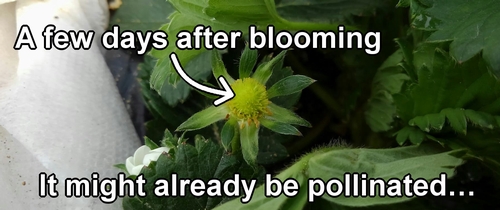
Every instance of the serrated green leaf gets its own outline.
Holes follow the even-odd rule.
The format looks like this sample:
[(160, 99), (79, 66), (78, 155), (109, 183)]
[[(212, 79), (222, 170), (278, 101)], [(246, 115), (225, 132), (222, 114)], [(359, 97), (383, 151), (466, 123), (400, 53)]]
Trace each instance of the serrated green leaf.
[(425, 133), (418, 129), (410, 126), (406, 126), (402, 128), (402, 129), (395, 133), (394, 134), (396, 137), (396, 141), (397, 141), (399, 145), (403, 145), (406, 141), (408, 139), (414, 144), (418, 144), (422, 143), (425, 138)]
[(243, 157), (248, 164), (253, 166), (254, 165), (255, 165), (259, 149), (259, 144), (258, 146), (259, 141), (258, 139), (259, 127), (252, 123), (250, 125), (246, 124), (241, 130), (240, 128), (240, 141)]
[[(184, 81), (177, 81), (173, 84), (167, 82), (163, 83), (168, 78), (174, 78), (172, 76), (178, 76), (174, 69), (170, 76), (166, 74), (162, 74), (160, 80), (163, 79), (161, 85), (156, 88), (163, 99), (167, 101), (170, 106), (175, 106), (179, 102), (184, 101), (189, 95), (190, 90), (190, 86)], [(203, 80), (210, 76), (211, 52), (206, 52), (198, 51), (195, 58), (191, 58), (190, 62), (187, 65), (183, 66), (186, 73), (192, 78), (196, 80)], [(164, 59), (159, 59), (154, 67), (153, 73), (151, 75), (151, 81), (162, 72), (157, 71), (158, 69), (171, 68), (172, 63), (169, 57)], [(179, 58), (183, 55), (178, 54)], [(183, 50), (181, 53), (185, 53)]]
[(307, 177), (304, 173), (304, 169), (307, 165), (308, 158), (303, 158), (274, 177), (273, 178), (281, 181), (281, 182), (292, 179), (295, 180), (299, 187), (299, 191), (297, 195), (292, 197), (289, 197), (282, 193), (276, 197), (265, 197), (264, 191), (266, 186), (262, 185), (255, 190), (254, 195), (251, 201), (246, 204), (242, 204), (239, 199), (235, 199), (218, 207), (214, 210), (241, 210), (264, 209), (298, 209), (303, 209), (303, 208), (307, 201)]
[(268, 107), (272, 115), (268, 116), (265, 117), (270, 120), (294, 125), (298, 125), (302, 126), (311, 127), (311, 124), (304, 119), (298, 116), (293, 112), (287, 109), (283, 108), (271, 103)]
[(159, 146), (157, 144), (147, 137), (144, 137), (145, 143), (145, 145), (149, 147), (152, 151), (153, 150), (157, 148), (159, 148)]
[[(235, 199), (214, 209), (217, 210), (242, 210), (265, 209), (284, 209), (288, 210), (293, 209), (301, 210), (307, 201), (307, 188), (300, 189), (299, 193), (296, 197), (290, 198), (282, 193), (277, 197), (266, 197), (264, 193), (265, 186), (263, 185), (255, 189), (251, 202), (247, 204), (242, 204), (239, 199)], [(302, 174), (298, 174), (293, 177), (289, 177), (297, 181), (300, 186), (305, 186), (307, 182), (306, 177)]]
[(427, 115), (423, 116), (418, 116), (409, 121), (409, 125), (412, 126), (417, 126), (422, 130), (426, 132), (429, 132), (430, 130), (430, 122), (428, 120)]
[(374, 77), (372, 83), (372, 92), (365, 113), (365, 118), (367, 123), (374, 132), (388, 131), (392, 127), (391, 124), (396, 113), (396, 108), (394, 104), (393, 94), (399, 93), (405, 81), (411, 78), (402, 72), (398, 65), (403, 60), (404, 56), (403, 50), (400, 49), (391, 55), (380, 67)]
[(460, 133), (467, 134), (467, 120), (473, 125), (480, 128), (493, 129), (499, 126), (496, 121), (495, 116), (484, 112), (467, 109), (465, 110), (460, 108), (456, 109), (448, 108), (444, 109), (439, 113), (430, 114), (422, 116), (418, 116), (410, 120), (409, 123), (410, 126), (418, 126), (420, 130), (428, 132), (432, 129), (439, 131), (443, 128), (446, 118), (454, 130)]
[(302, 91), (305, 88), (315, 82), (316, 81), (306, 76), (300, 75), (293, 75), (282, 79), (274, 84), (271, 88), (268, 89), (268, 98), (273, 98), (278, 96), (289, 95)]
[(479, 126), (483, 128), (493, 129), (496, 123), (494, 117), (489, 114), (482, 112), (468, 109), (464, 111), (465, 117), (473, 124)]
[(223, 146), (226, 151), (230, 151), (231, 143), (233, 141), (238, 140), (237, 138), (239, 134), (238, 131), (238, 125), (237, 121), (233, 118), (230, 118), (224, 125), (221, 131), (221, 142)]
[[(184, 121), (201, 108), (197, 103), (197, 99), (189, 100), (183, 102), (183, 106), (179, 106), (173, 107), (154, 90), (150, 88), (150, 75), (157, 60), (147, 54), (144, 58), (144, 62), (138, 66), (138, 80), (144, 103), (154, 119), (151, 121), (146, 123), (146, 135), (159, 144), (166, 128), (174, 130)], [(179, 94), (178, 92), (172, 91), (170, 95), (174, 96)], [(176, 98), (174, 102), (178, 102), (180, 98)]]
[[(241, 30), (246, 29), (246, 25), (237, 24), (233, 25), (212, 20), (212, 18), (207, 16), (193, 15), (191, 11), (191, 6), (187, 6), (190, 8), (184, 8), (186, 3), (182, 3), (182, 1), (175, 1), (176, 3), (172, 2), (175, 6), (177, 3), (181, 4), (180, 9), (176, 6), (176, 7), (180, 12), (176, 12), (170, 16), (170, 23), (163, 26), (161, 29), (165, 31), (169, 36), (168, 38), (169, 44), (167, 48), (162, 50), (153, 49), (150, 54), (159, 59), (158, 65), (156, 65), (151, 78), (151, 84), (154, 89), (159, 90), (165, 83), (173, 85), (177, 84), (181, 79), (173, 67), (169, 57), (170, 53), (175, 52), (177, 55), (182, 66), (186, 66), (190, 64), (192, 60), (207, 50), (203, 47), (198, 50), (181, 50), (176, 47), (176, 35), (181, 31), (192, 31), (195, 27), (200, 24), (211, 27), (213, 31), (222, 30), (230, 31), (231, 30)], [(207, 71), (206, 67), (210, 67), (209, 61), (202, 64), (205, 68), (197, 70), (207, 73), (210, 73), (209, 68)], [(194, 6), (195, 10), (198, 7)]]
[(224, 195), (220, 197), (210, 197), (206, 195), (199, 197), (194, 197), (188, 189), (184, 197), (177, 196), (161, 197), (155, 196), (155, 181), (159, 179), (164, 179), (171, 183), (179, 180), (170, 180), (173, 173), (177, 174), (177, 179), (200, 179), (206, 182), (211, 179), (216, 179), (222, 181), (229, 179), (234, 179), (234, 174), (239, 174), (241, 179), (249, 180), (253, 178), (261, 178), (263, 168), (260, 168), (256, 171), (242, 160), (241, 154), (229, 154), (224, 152), (224, 149), (214, 142), (201, 137), (196, 137), (195, 146), (185, 143), (178, 145), (177, 152), (174, 156), (163, 154), (159, 157), (155, 164), (152, 164), (141, 171), (144, 175), (146, 182), (144, 189), (147, 194), (147, 197), (126, 197), (122, 200), (124, 209), (140, 209), (163, 210), (188, 209), (211, 209), (230, 198)]
[(409, 137), (411, 143), (416, 145), (420, 144), (424, 141), (425, 137), (425, 132), (424, 134), (421, 130), (415, 129), (410, 132)]
[(451, 126), (455, 131), (459, 133), (466, 134), (467, 132), (467, 120), (463, 109), (452, 109), (448, 108), (441, 111), (446, 117)]
[(492, 68), (497, 77), (500, 75), (500, 59), (498, 56), (500, 53), (500, 40), (495, 38), (500, 36), (500, 32), (497, 30), (500, 19), (500, 15), (498, 12), (500, 9), (500, 4), (495, 0), (472, 1), (466, 0), (457, 0), (453, 1), (443, 0), (434, 0), (432, 6), (425, 12), (431, 17), (440, 20), (440, 24), (437, 26), (437, 30), (429, 37), (429, 41), (448, 41), (452, 40), (450, 47), (450, 53), (461, 63), (470, 59), (482, 51), (482, 56), (485, 60)]
[[(312, 156), (307, 169), (310, 178), (319, 178), (326, 182), (333, 177), (337, 178), (344, 184), (344, 173), (366, 173), (368, 178), (379, 178), (386, 181), (392, 178), (402, 179), (405, 176), (410, 174), (412, 178), (418, 177), (427, 180), (438, 178), (441, 173), (445, 173), (449, 179), (454, 176), (455, 168), (463, 163), (463, 160), (450, 155), (453, 151), (443, 152), (441, 149), (427, 145), (422, 145), (385, 149), (339, 149)], [(382, 197), (378, 196), (372, 197), (346, 197), (343, 195), (334, 198), (325, 193), (321, 198), (337, 204), (354, 207), (364, 207), (378, 205), (384, 205), (403, 202), (415, 198), (403, 196), (391, 197)]]
[(257, 50), (253, 50), (249, 48), (248, 44), (247, 44), (244, 49), (240, 59), (239, 66), (239, 78), (245, 78), (250, 77), (251, 74), (257, 62), (258, 56), (258, 52)]
[(445, 115), (441, 113), (437, 114), (431, 114), (424, 116), (426, 117), (428, 122), (429, 122), (430, 126), (431, 129), (440, 130), (442, 129), (445, 123)]
[(418, 126), (422, 131), (429, 132), (431, 131), (431, 129), (437, 130), (441, 130), (445, 124), (446, 120), (445, 114), (441, 113), (433, 113), (435, 114), (430, 114), (422, 116), (418, 116), (414, 118), (409, 121), (409, 125), (414, 126)]
[(300, 136), (302, 135), (300, 131), (298, 129), (291, 125), (284, 123), (273, 121), (266, 119), (261, 119), (260, 122), (262, 125), (263, 126), (275, 132), (285, 135), (293, 135)]
[(398, 114), (403, 121), (408, 121), (418, 116), (423, 116), (434, 113), (440, 113), (443, 109), (450, 108), (459, 108), (479, 110), (483, 107), (493, 111), (497, 108), (494, 103), (500, 96), (500, 84), (489, 73), (481, 58), (476, 57), (464, 63), (459, 64), (437, 45), (433, 44), (423, 44), (414, 51), (414, 63), (410, 65), (418, 70), (418, 81), (409, 81), (401, 92), (401, 94), (394, 94), (393, 97), (398, 108)]
[[(331, 28), (337, 24), (322, 24), (298, 22), (292, 22), (285, 20), (278, 15), (274, 3), (270, 1), (254, 0), (241, 2), (241, 1), (216, 0), (196, 1), (189, 1), (174, 0), (170, 1), (177, 11), (169, 16), (170, 22), (161, 27), (169, 36), (168, 39), (169, 44), (167, 48), (162, 50), (151, 49), (150, 54), (159, 59), (151, 76), (150, 83), (152, 88), (165, 95), (167, 91), (162, 91), (164, 85), (169, 84), (175, 87), (180, 80), (179, 76), (174, 69), (170, 61), (169, 56), (172, 52), (176, 53), (179, 58), (181, 65), (185, 66), (189, 64), (191, 60), (197, 57), (206, 49), (202, 47), (200, 50), (181, 50), (176, 47), (176, 35), (181, 31), (192, 31), (195, 26), (199, 25), (210, 26), (213, 31), (234, 31), (239, 30), (246, 34), (250, 25), (255, 25), (258, 27), (263, 27), (269, 25), (274, 25), (278, 28), (289, 30), (323, 30)], [(272, 73), (266, 67), (258, 71), (257, 78), (265, 83)], [(266, 65), (274, 66), (275, 62), (271, 62)], [(346, 30), (352, 27), (346, 25)], [(183, 93), (187, 94), (188, 90)]]
[(411, 127), (405, 126), (407, 127), (404, 127), (393, 135), (396, 135), (396, 140), (399, 145), (403, 145), (409, 137)]
[(399, 62), (392, 66), (399, 66), (403, 68), (407, 75), (411, 80), (416, 81), (417, 79), (417, 72), (415, 68), (413, 68), (413, 65), (410, 65), (414, 63), (414, 57), (413, 53), (414, 47), (412, 43), (405, 39), (395, 39), (396, 44), (397, 43), (402, 54), (405, 62)]
[(432, 2), (430, 2), (427, 0), (408, 0), (411, 11), (412, 16), (411, 14), (412, 27), (416, 28), (416, 29), (428, 31), (432, 31), (436, 30), (436, 27), (440, 24), (440, 20), (429, 15), (425, 10), (432, 6)]
[(211, 106), (195, 114), (188, 119), (179, 126), (176, 130), (179, 131), (188, 131), (195, 130), (203, 128), (220, 120), (224, 119), (229, 112), (226, 106), (219, 106), (217, 107)]
[(394, 116), (396, 112), (396, 108), (393, 104), (393, 100), (392, 96), (388, 93), (384, 91), (380, 91), (379, 93), (373, 94), (369, 101), (367, 109), (365, 112), (365, 119), (367, 123), (370, 127), (372, 131), (376, 132), (387, 131), (392, 128), (391, 124), (393, 121)]

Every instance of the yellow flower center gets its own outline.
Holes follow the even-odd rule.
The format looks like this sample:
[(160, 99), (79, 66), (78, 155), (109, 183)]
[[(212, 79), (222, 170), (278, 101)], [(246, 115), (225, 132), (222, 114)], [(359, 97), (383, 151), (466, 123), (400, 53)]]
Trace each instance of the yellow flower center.
[(270, 102), (269, 102), (265, 86), (261, 84), (256, 80), (252, 78), (243, 78), (235, 81), (231, 86), (236, 96), (228, 102), (228, 106), (231, 114), (241, 120), (247, 121), (249, 123), (252, 121), (257, 124), (260, 117), (269, 112), (267, 107)]

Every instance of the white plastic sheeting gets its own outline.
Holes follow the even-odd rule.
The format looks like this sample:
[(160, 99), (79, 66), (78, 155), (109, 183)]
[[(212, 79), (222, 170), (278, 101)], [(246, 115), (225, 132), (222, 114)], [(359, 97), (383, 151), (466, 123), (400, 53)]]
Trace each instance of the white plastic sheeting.
[[(116, 87), (112, 76), (104, 60), (100, 43), (100, 35), (107, 27), (108, 15), (107, 0), (19, 0), (15, 2), (8, 0), (0, 0), (0, 209), (121, 209), (120, 199), (113, 204), (104, 204), (97, 198), (65, 198), (64, 179), (69, 178), (91, 178), (91, 172), (98, 172), (101, 179), (105, 177), (115, 177), (119, 171), (112, 166), (121, 163), (139, 147), (140, 143)], [(57, 30), (95, 30), (97, 32), (91, 50), (44, 50), (42, 31), (47, 24), (54, 24)], [(56, 175), (59, 181), (56, 188), (59, 193), (57, 198), (39, 197), (39, 174), (42, 172)], [(22, 24), (29, 24), (38, 48), (34, 51), (26, 47), (16, 52), (13, 48), (17, 33)]]

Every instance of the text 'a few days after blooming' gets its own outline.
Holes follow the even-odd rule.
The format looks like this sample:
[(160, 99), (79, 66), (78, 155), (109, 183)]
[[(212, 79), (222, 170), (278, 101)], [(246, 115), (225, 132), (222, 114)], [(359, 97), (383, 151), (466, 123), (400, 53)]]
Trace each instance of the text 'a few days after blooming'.
[(268, 88), (266, 84), (273, 73), (274, 69), (280, 71), (286, 52), (287, 51), (283, 51), (273, 58), (265, 58), (257, 67), (255, 71), (253, 70), (257, 62), (258, 55), (256, 50), (250, 50), (247, 46), (242, 54), (239, 65), (239, 79), (235, 80), (228, 73), (218, 51), (212, 51), (212, 63), (213, 75), (217, 78), (221, 76), (225, 77), (235, 94), (234, 98), (221, 105), (209, 107), (193, 115), (178, 127), (176, 131), (188, 131), (200, 129), (222, 120), (227, 120), (221, 131), (221, 140), (222, 144), (226, 150), (230, 150), (232, 144), (235, 151), (234, 145), (240, 145), (244, 158), (250, 165), (254, 165), (258, 154), (258, 135), (260, 127), (263, 126), (275, 132), (286, 135), (302, 135), (294, 125), (311, 127), (310, 123), (297, 115), (290, 110), (279, 106), (271, 102), (270, 99), (280, 96), (286, 96), (298, 93), (315, 81), (308, 77), (301, 75), (292, 75), (282, 78), (273, 84)]

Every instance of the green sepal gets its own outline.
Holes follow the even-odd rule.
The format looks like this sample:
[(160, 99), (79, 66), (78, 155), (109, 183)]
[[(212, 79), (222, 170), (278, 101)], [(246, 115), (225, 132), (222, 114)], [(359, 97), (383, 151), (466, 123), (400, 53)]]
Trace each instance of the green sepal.
[(240, 79), (250, 77), (252, 71), (256, 64), (258, 57), (258, 52), (259, 51), (250, 49), (247, 44), (244, 50), (240, 59), (239, 66), (239, 77)]
[(285, 50), (284, 50), (275, 57), (268, 62), (263, 63), (257, 67), (257, 69), (253, 75), (252, 74), (252, 78), (256, 79), (258, 81), (262, 84), (265, 85), (270, 77), (272, 76), (274, 66), (278, 64), (283, 60), (285, 56), (287, 51)]
[(304, 119), (300, 117), (290, 110), (283, 108), (272, 103), (268, 105), (269, 110), (273, 114), (265, 117), (270, 120), (272, 120), (278, 122), (295, 125), (298, 125), (307, 127), (311, 127), (310, 123)]
[(259, 148), (258, 145), (258, 137), (259, 127), (253, 123), (247, 124), (244, 121), (245, 124), (241, 130), (240, 131), (240, 141), (243, 157), (247, 163), (251, 166), (255, 166)]
[(290, 95), (301, 91), (316, 81), (304, 75), (293, 75), (284, 78), (275, 83), (268, 91), (268, 98), (272, 98), (278, 96)]
[(260, 122), (262, 125), (263, 126), (273, 131), (281, 134), (288, 135), (302, 136), (301, 132), (298, 129), (291, 125), (290, 124), (273, 121), (266, 119), (261, 119)]
[(211, 106), (201, 111), (196, 113), (180, 125), (176, 130), (177, 131), (188, 131), (197, 130), (205, 127), (216, 122), (225, 118), (228, 113), (227, 107), (225, 106)]

